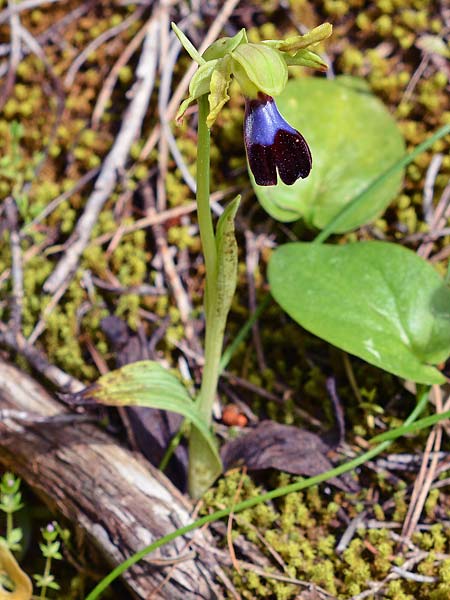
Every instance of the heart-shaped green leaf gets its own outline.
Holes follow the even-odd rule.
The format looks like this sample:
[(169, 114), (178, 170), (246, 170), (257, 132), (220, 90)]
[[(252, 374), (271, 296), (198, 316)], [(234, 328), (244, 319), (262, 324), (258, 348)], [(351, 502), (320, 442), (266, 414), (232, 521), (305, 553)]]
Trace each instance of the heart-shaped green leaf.
[(446, 360), (450, 354), (450, 291), (433, 267), (410, 250), (398, 245), (384, 242), (364, 242), (339, 246), (299, 243), (287, 244), (278, 248), (272, 256), (269, 265), (269, 279), (273, 296), (285, 311), (304, 328), (338, 347), (398, 376), (421, 383), (429, 384), (445, 382), (445, 378), (433, 365)]
[(215, 464), (215, 474), (216, 478), (222, 471), (222, 466), (214, 436), (199, 414), (195, 404), (185, 387), (176, 376), (172, 374), (157, 362), (146, 360), (132, 363), (102, 376), (93, 384), (78, 394), (83, 400), (92, 400), (109, 406), (138, 406), (155, 408), (179, 413), (189, 420), (195, 427), (203, 439), (204, 443), (204, 451), (208, 456), (210, 466)]
[[(253, 183), (258, 199), (270, 215), (279, 221), (292, 221), (303, 218), (309, 226), (323, 228), (350, 201), (405, 153), (404, 142), (395, 122), (381, 101), (372, 95), (362, 79), (343, 76), (332, 80), (317, 78), (308, 78), (290, 81), (281, 96), (276, 99), (280, 111), (289, 123), (303, 134), (311, 149), (313, 166), (311, 173), (306, 179), (299, 179), (292, 187), (279, 182), (275, 187), (260, 187)], [(336, 232), (348, 231), (371, 221), (384, 211), (397, 194), (403, 178), (403, 169), (385, 179), (365, 194), (357, 208), (338, 225)]]

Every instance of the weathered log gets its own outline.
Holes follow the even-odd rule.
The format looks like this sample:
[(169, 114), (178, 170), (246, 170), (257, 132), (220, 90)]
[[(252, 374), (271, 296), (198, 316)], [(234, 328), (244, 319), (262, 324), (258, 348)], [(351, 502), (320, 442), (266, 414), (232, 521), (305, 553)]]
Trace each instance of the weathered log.
[[(153, 541), (189, 522), (191, 506), (170, 481), (143, 459), (121, 446), (109, 435), (92, 423), (39, 422), (39, 418), (65, 414), (65, 408), (45, 391), (42, 386), (16, 368), (0, 361), (0, 463), (23, 478), (44, 501), (86, 532), (110, 565), (114, 566)], [(189, 539), (180, 538), (162, 548), (160, 554), (148, 557), (128, 570), (123, 577), (133, 597), (178, 600), (217, 598), (219, 594), (214, 583), (214, 574), (218, 567), (206, 537), (197, 530)], [(19, 411), (24, 414), (11, 418), (9, 411)]]

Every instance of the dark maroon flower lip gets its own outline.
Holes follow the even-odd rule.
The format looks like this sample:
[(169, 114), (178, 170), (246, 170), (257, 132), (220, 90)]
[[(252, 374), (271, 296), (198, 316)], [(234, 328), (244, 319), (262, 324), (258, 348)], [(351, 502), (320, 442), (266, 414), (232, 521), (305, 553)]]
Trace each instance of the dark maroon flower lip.
[(303, 136), (286, 122), (279, 112), (274, 99), (270, 96), (260, 93), (257, 99), (246, 99), (246, 104), (244, 124), (244, 138), (249, 165), (257, 184), (263, 186), (277, 185), (277, 171), (282, 181), (290, 186), (300, 178), (304, 178), (309, 175), (312, 165), (311, 153), (307, 143)]

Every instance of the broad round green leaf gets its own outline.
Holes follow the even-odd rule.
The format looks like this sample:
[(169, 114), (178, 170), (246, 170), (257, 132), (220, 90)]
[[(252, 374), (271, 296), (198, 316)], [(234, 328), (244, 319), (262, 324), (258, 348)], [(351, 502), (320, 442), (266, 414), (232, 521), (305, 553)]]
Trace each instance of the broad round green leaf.
[(201, 417), (194, 402), (186, 389), (179, 379), (155, 361), (146, 360), (132, 363), (102, 376), (91, 386), (85, 389), (80, 395), (85, 399), (91, 399), (103, 404), (113, 406), (137, 406), (148, 407), (176, 412), (187, 418), (198, 431), (204, 442), (205, 462), (208, 457), (210, 467), (211, 477), (210, 483), (222, 472), (222, 466), (214, 436)]
[[(363, 80), (350, 77), (343, 76), (332, 80), (317, 78), (308, 78), (290, 81), (281, 96), (276, 99), (280, 111), (289, 123), (300, 131), (307, 141), (312, 151), (313, 168), (309, 176), (289, 187), (280, 181), (275, 187), (260, 187), (253, 183), (258, 199), (270, 215), (279, 221), (293, 221), (303, 217), (309, 226), (322, 228), (350, 201), (405, 153), (404, 141), (394, 120), (380, 100), (371, 94)], [(337, 227), (336, 232), (349, 231), (371, 221), (380, 215), (397, 194), (403, 179), (403, 170), (399, 170), (367, 193), (354, 211)]]
[(339, 246), (299, 243), (287, 244), (278, 248), (271, 257), (269, 268), (269, 279), (273, 296), (285, 311), (302, 327), (338, 347), (398, 376), (424, 384), (442, 383), (446, 378), (433, 366), (447, 359), (450, 354), (450, 291), (433, 267), (413, 252), (401, 246), (384, 242), (363, 242)]

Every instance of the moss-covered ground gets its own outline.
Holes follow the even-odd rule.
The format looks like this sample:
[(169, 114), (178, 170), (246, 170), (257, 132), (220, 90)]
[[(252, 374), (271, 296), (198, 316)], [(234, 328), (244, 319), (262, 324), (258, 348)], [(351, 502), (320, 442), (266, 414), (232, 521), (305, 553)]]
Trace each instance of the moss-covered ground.
[[(162, 277), (161, 257), (152, 229), (139, 224), (149, 210), (142, 187), (149, 185), (158, 199), (161, 145), (145, 151), (158, 123), (159, 76), (139, 138), (133, 144), (126, 166), (101, 212), (73, 278), (57, 303), (42, 287), (56, 265), (92, 191), (96, 174), (113, 144), (129, 101), (140, 49), (117, 67), (130, 43), (139, 35), (153, 9), (152, 3), (129, 3), (101, 0), (93, 3), (74, 0), (37, 5), (17, 14), (37, 45), (31, 52), (22, 39), (20, 60), (12, 66), (11, 26), (6, 0), (0, 0), (0, 200), (14, 196), (19, 211), (24, 291), (21, 329), (55, 366), (86, 383), (94, 381), (103, 363), (114, 369), (115, 357), (100, 326), (101, 318), (114, 314), (155, 341), (155, 355), (175, 366), (185, 347), (185, 327), (178, 300)], [(360, 491), (349, 494), (324, 485), (236, 515), (232, 531), (238, 542), (244, 536), (268, 559), (263, 575), (255, 570), (230, 571), (230, 579), (242, 598), (389, 598), (393, 600), (450, 599), (450, 505), (445, 486), (438, 483), (430, 492), (420, 523), (406, 548), (398, 540), (418, 468), (394, 472), (375, 463), (359, 471)], [(246, 26), (251, 41), (296, 34), (296, 24), (310, 28), (328, 19), (334, 26), (333, 37), (324, 48), (335, 72), (363, 76), (394, 115), (410, 149), (450, 120), (448, 57), (449, 10), (443, 0), (295, 0), (280, 4), (271, 0), (242, 1), (224, 30), (227, 36)], [(299, 329), (272, 303), (260, 318), (259, 329), (263, 361), (251, 343), (241, 344), (228, 369), (254, 387), (235, 387), (226, 380), (220, 391), (225, 404), (237, 395), (258, 416), (325, 432), (334, 426), (334, 413), (326, 388), (326, 377), (334, 373), (347, 424), (345, 450), (348, 456), (364, 448), (364, 443), (382, 427), (400, 425), (415, 400), (398, 380), (356, 360), (347, 361), (339, 352)], [(212, 189), (227, 194), (231, 184), (243, 191), (244, 200), (237, 226), (241, 256), (238, 289), (231, 312), (227, 340), (231, 340), (250, 315), (246, 262), (246, 230), (262, 239), (259, 265), (254, 274), (257, 303), (267, 291), (265, 268), (274, 242), (283, 242), (291, 235), (312, 240), (313, 233), (296, 224), (291, 231), (268, 218), (250, 190), (242, 141), (243, 99), (234, 92), (213, 130)], [(424, 181), (434, 156), (442, 154), (440, 168), (434, 180), (434, 205), (438, 202), (450, 176), (450, 140), (447, 135), (408, 166), (403, 189), (384, 215), (371, 225), (348, 235), (348, 239), (386, 239), (417, 248), (428, 229), (423, 207)], [(163, 210), (187, 207), (184, 215), (165, 219), (163, 230), (191, 304), (195, 331), (201, 336), (203, 268), (194, 215), (189, 210), (194, 197), (173, 159), (169, 157), (164, 179), (166, 201)], [(204, 510), (212, 510), (292, 479), (286, 474), (271, 474), (257, 480), (233, 470), (206, 495)], [(11, 315), (11, 248), (8, 227), (0, 228), (0, 319), (6, 327)], [(189, 172), (195, 176), (196, 138), (194, 121), (190, 118), (173, 132)], [(186, 31), (198, 45), (216, 15), (215, 3), (199, 3), (200, 12)], [(434, 242), (430, 259), (439, 271), (445, 272), (450, 236), (444, 234)], [(391, 453), (413, 455), (423, 450), (427, 433), (392, 445)], [(93, 121), (93, 114), (113, 64), (118, 74), (98, 121)], [(348, 524), (360, 514), (357, 529), (340, 553), (335, 550)], [(307, 586), (270, 578), (270, 572), (319, 586), (316, 596), (306, 595)], [(171, 75), (174, 90), (190, 64), (182, 54)], [(5, 345), (4, 350), (25, 369), (32, 370), (23, 355)], [(178, 21), (187, 9), (171, 9), (171, 19)], [(198, 382), (199, 366), (192, 359), (191, 372)], [(154, 286), (156, 293), (145, 294), (144, 285)], [(306, 76), (306, 70), (297, 70), (292, 77)], [(444, 468), (437, 479), (446, 480)]]

